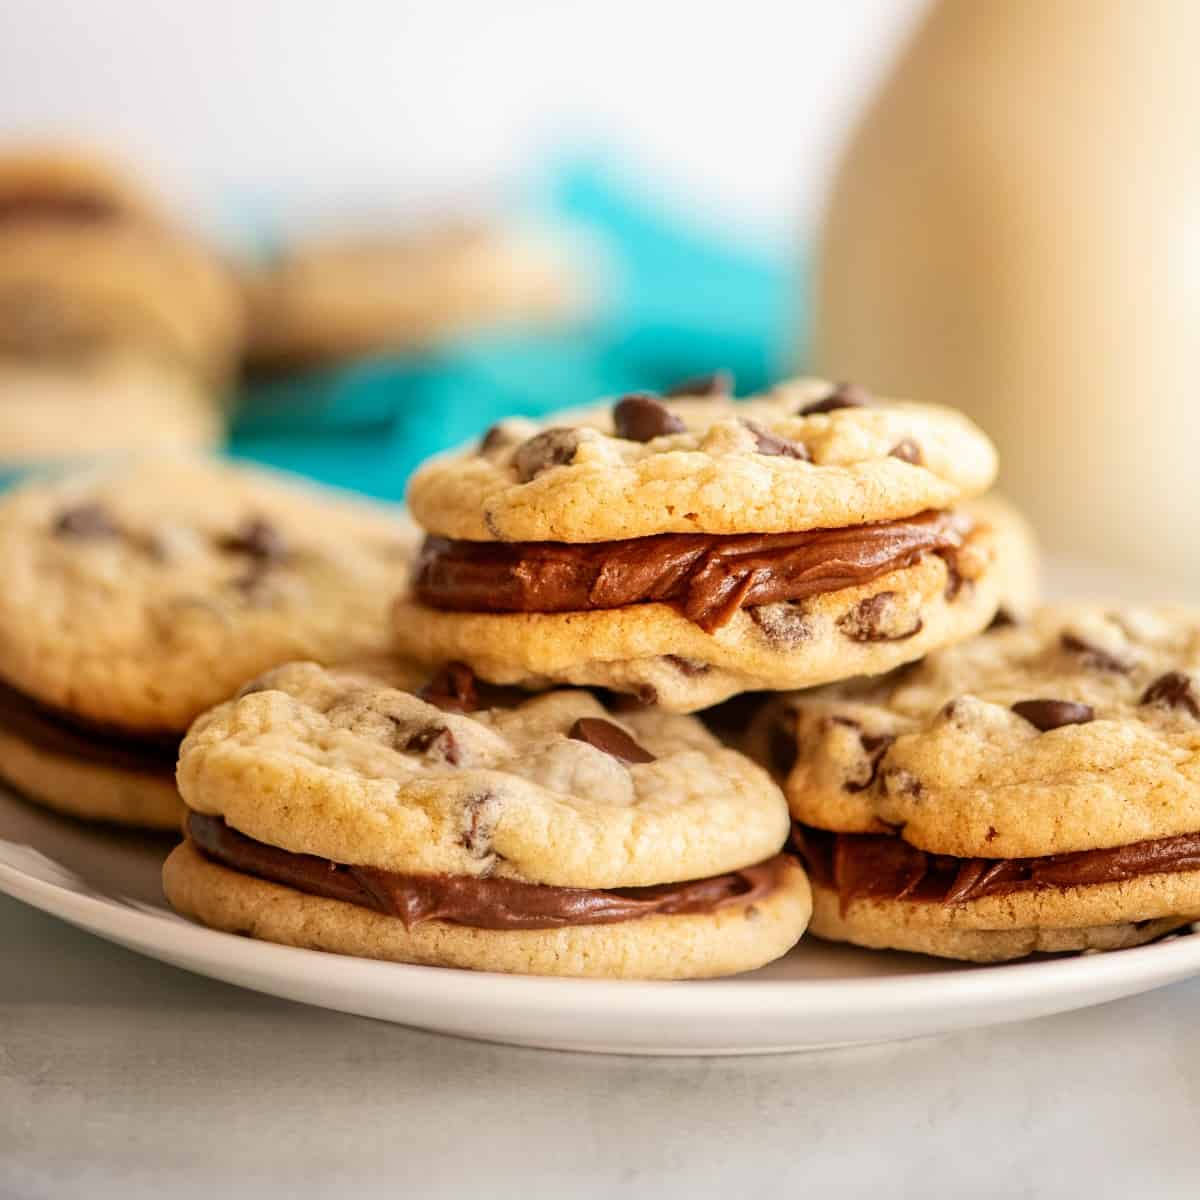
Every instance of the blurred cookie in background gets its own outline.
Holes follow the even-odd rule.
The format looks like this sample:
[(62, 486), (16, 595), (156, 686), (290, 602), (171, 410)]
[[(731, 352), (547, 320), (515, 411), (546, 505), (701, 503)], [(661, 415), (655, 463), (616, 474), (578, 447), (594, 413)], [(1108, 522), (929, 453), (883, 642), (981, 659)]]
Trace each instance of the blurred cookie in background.
[(385, 352), (422, 350), (462, 333), (504, 326), (552, 324), (567, 319), (583, 306), (585, 289), (565, 241), (548, 234), (459, 222), (412, 233), (364, 234), (317, 238), (291, 246), (278, 259), (249, 269), (242, 275), (249, 322), (248, 361), (252, 372), (286, 373)]
[(86, 155), (46, 149), (0, 154), (0, 388), (6, 410), (0, 425), (0, 460), (22, 462), (82, 457), (101, 451), (211, 445), (220, 438), (223, 391), (240, 357), (244, 321), (241, 300), (230, 274), (214, 253), (177, 227), (137, 181)]
[(58, 219), (80, 223), (127, 219), (154, 219), (158, 205), (135, 181), (101, 160), (82, 151), (45, 147), (10, 151), (0, 158), (0, 219), (25, 218)]
[(113, 347), (68, 360), (34, 360), (0, 355), (0, 459), (14, 466), (42, 462), (52, 458), (85, 459), (135, 449), (145, 451), (198, 449), (218, 446), (223, 434), (223, 414), (210, 389), (177, 362), (128, 349)]
[(123, 178), (116, 170), (90, 158), (47, 149), (0, 156), (0, 344), (6, 352), (55, 357), (104, 344), (127, 343), (170, 354), (202, 376), (216, 381), (228, 376), (239, 355), (243, 322), (240, 300), (228, 271), (211, 251), (177, 227), (136, 182)]

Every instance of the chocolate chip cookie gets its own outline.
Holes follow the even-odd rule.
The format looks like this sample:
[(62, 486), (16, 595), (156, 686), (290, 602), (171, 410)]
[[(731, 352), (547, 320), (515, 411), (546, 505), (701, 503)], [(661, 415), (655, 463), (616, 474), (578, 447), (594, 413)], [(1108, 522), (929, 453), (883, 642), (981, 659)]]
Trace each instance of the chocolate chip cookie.
[(267, 667), (300, 655), (332, 662), (385, 651), (389, 597), (404, 583), (414, 535), (404, 515), (267, 472), (190, 456), (166, 457), (26, 485), (0, 499), (0, 545), (7, 567), (0, 601), (0, 775), (46, 804), (83, 816), (169, 827), (179, 820), (172, 770), (178, 742), (192, 719)]
[(64, 363), (109, 347), (134, 348), (169, 358), (212, 386), (227, 378), (241, 349), (244, 314), (234, 280), (215, 255), (173, 225), (155, 201), (115, 170), (88, 159), (49, 150), (0, 157), (0, 356)]
[(774, 699), (757, 718), (748, 743), (755, 758), (770, 764), (785, 788), (795, 823), (795, 843), (815, 885), (813, 931), (833, 939), (987, 961), (1045, 950), (1103, 948), (1140, 943), (1200, 917), (1200, 613), (1071, 604), (1043, 608), (1029, 622), (1001, 622), (988, 633), (884, 677)]
[(404, 235), (330, 238), (295, 245), (278, 258), (244, 273), (243, 282), (250, 324), (249, 359), (258, 370), (298, 369), (382, 352), (425, 349), (455, 335), (495, 326), (562, 320), (580, 305), (581, 287), (564, 246), (545, 236), (478, 226), (457, 225)]
[(164, 865), (164, 890), (176, 909), (215, 927), (283, 943), (397, 961), (522, 973), (679, 979), (751, 970), (785, 953), (803, 933), (811, 907), (803, 870), (779, 851), (788, 833), (787, 805), (766, 772), (735, 751), (723, 747), (694, 719), (653, 710), (615, 713), (588, 692), (562, 689), (533, 697), (484, 685), (460, 664), (445, 668), (416, 693), (385, 685), (371, 674), (298, 663), (273, 670), (194, 723), (181, 748), (178, 782), (188, 808), (187, 839)]
[(417, 473), (408, 492), (413, 514), (428, 532), (410, 594), (395, 609), (399, 648), (426, 661), (461, 659), (490, 680), (532, 687), (563, 681), (637, 693), (675, 711), (695, 711), (740, 691), (797, 687), (883, 671), (978, 631), (991, 620), (1004, 592), (1020, 592), (1031, 575), (1031, 545), (1022, 522), (1002, 504), (973, 510), (968, 499), (991, 482), (996, 462), (988, 440), (962, 417), (945, 410), (873, 400), (860, 389), (805, 380), (740, 403), (725, 394), (667, 399), (635, 394), (603, 410), (561, 416), (545, 426), (505, 421), (467, 453), (435, 460)]
[(114, 453), (201, 450), (216, 448), (225, 433), (222, 413), (209, 388), (171, 359), (116, 347), (75, 356), (68, 361), (0, 355), (0, 461), (9, 466), (94, 460)]

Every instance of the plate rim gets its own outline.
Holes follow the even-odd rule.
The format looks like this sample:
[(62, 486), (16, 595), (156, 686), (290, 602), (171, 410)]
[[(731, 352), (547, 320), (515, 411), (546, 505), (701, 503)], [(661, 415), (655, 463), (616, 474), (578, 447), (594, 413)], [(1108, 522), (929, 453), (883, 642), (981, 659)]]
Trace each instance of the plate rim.
[(723, 979), (684, 981), (602, 979), (530, 976), (403, 963), (348, 956), (243, 937), (206, 927), (164, 909), (159, 911), (86, 887), (78, 889), (40, 878), (12, 864), (0, 861), (0, 893), (91, 933), (143, 954), (149, 945), (175, 950), (161, 941), (163, 929), (169, 927), (205, 959), (215, 957), (222, 946), (226, 963), (260, 973), (276, 964), (274, 974), (295, 977), (300, 967), (336, 960), (343, 974), (393, 983), (393, 994), (425, 992), (425, 984), (444, 991), (449, 976), (460, 999), (470, 1001), (472, 995), (519, 1005), (531, 996), (544, 997), (552, 991), (569, 996), (575, 1009), (610, 1009), (614, 997), (635, 1004), (644, 1013), (657, 1008), (676, 1017), (710, 1015), (751, 1005), (764, 1018), (784, 1007), (795, 1016), (799, 997), (810, 997), (809, 1011), (834, 1005), (842, 1012), (900, 1014), (935, 1000), (939, 1008), (983, 998), (994, 1005), (1013, 995), (1027, 1000), (1089, 985), (1098, 991), (1131, 975), (1164, 983), (1200, 972), (1200, 934), (1106, 953), (1078, 954), (1056, 959), (995, 964), (967, 964), (938, 971), (838, 979)]

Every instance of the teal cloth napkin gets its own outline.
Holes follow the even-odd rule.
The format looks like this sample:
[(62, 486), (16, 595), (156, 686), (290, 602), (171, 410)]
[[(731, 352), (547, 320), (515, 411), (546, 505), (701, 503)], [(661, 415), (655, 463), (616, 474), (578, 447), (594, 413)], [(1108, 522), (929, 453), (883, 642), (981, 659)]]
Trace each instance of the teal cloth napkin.
[(418, 356), (380, 358), (329, 371), (257, 385), (241, 398), (229, 452), (387, 499), (400, 499), (410, 472), (428, 455), (475, 437), (501, 416), (537, 415), (634, 390), (661, 391), (683, 378), (725, 366), (734, 371), (740, 393), (759, 389), (775, 377), (802, 322), (792, 298), (800, 295), (790, 254), (746, 246), (651, 198), (612, 158), (575, 158), (542, 171), (528, 187), (518, 215), (575, 229), (596, 245), (611, 287), (586, 325), (555, 333), (510, 332), (463, 339)]

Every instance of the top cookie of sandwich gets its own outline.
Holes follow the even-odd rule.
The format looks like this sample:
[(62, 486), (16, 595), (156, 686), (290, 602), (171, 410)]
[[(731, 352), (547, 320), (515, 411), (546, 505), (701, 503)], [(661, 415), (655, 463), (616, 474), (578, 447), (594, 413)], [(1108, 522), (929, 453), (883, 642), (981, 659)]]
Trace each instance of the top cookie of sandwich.
[(414, 693), (401, 665), (381, 680), (371, 668), (325, 670), (310, 662), (273, 669), (194, 723), (181, 748), (177, 782), (189, 809), (217, 817), (256, 841), (333, 861), (416, 873), (505, 878), (569, 887), (638, 887), (711, 876), (754, 864), (778, 852), (788, 832), (787, 805), (766, 772), (739, 753), (723, 746), (694, 718), (651, 709), (613, 713), (585, 690), (559, 689), (534, 696), (481, 686), (462, 665), (451, 665)]
[(804, 823), (842, 832), (898, 832), (908, 842), (932, 853), (994, 859), (1070, 853), (1180, 835), (1200, 829), (1200, 611), (1105, 608), (1099, 605), (1067, 604), (1043, 608), (1028, 624), (1005, 626), (934, 654), (883, 679), (835, 686), (779, 699), (760, 715), (752, 740), (756, 758), (771, 758), (782, 775), (793, 816)]
[(159, 219), (159, 207), (156, 201), (118, 169), (86, 153), (57, 147), (32, 147), (0, 155), (0, 222), (16, 217), (47, 220), (98, 221), (119, 218)]
[(5, 565), (5, 586), (0, 591), (0, 679), (33, 699), (84, 721), (133, 733), (181, 732), (200, 711), (230, 696), (248, 677), (296, 656), (331, 661), (381, 653), (388, 643), (387, 606), (406, 578), (413, 529), (402, 512), (289, 481), (289, 477), (199, 458), (170, 456), (23, 486), (0, 499), (0, 555)]
[(675, 533), (780, 533), (889, 520), (947, 506), (987, 489), (996, 472), (996, 454), (987, 437), (959, 413), (944, 408), (874, 399), (857, 387), (804, 379), (781, 385), (765, 395), (738, 402), (724, 394), (670, 398), (631, 395), (606, 408), (560, 414), (543, 424), (514, 419), (495, 426), (472, 450), (434, 460), (419, 471), (410, 484), (408, 499), (415, 519), (430, 533), (462, 540), (587, 542)]

